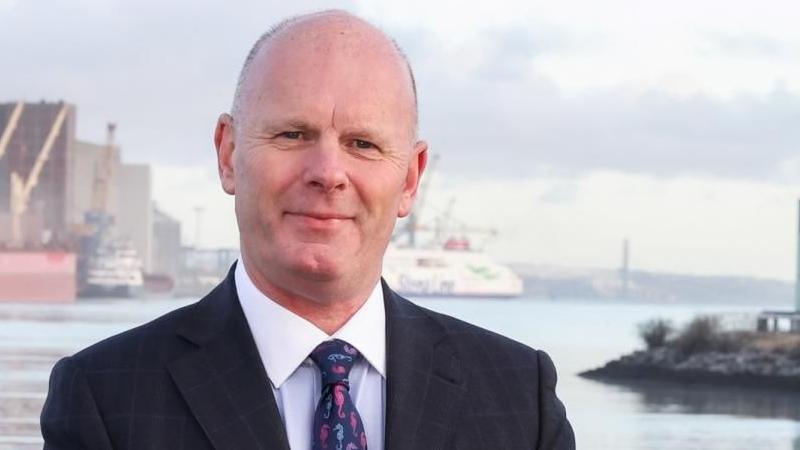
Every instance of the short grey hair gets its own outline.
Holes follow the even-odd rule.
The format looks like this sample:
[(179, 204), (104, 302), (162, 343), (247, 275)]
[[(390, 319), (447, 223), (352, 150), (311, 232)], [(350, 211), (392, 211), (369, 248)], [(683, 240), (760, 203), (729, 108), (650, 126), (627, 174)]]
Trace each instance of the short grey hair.
[[(342, 13), (352, 16), (354, 15), (342, 10), (330, 9), (311, 13), (292, 16), (281, 21), (271, 27), (259, 37), (251, 48), (246, 57), (238, 77), (237, 83), (232, 106), (231, 113), (234, 117), (238, 116), (240, 111), (243, 92), (243, 86), (247, 76), (250, 66), (261, 48), (279, 33), (293, 24), (309, 16), (332, 13)], [(415, 122), (417, 121), (418, 113), (418, 106), (416, 82), (411, 65), (407, 56), (401, 47), (391, 36), (379, 29), (390, 41), (393, 45), (396, 52), (402, 59), (407, 69), (409, 76), (413, 93)]]

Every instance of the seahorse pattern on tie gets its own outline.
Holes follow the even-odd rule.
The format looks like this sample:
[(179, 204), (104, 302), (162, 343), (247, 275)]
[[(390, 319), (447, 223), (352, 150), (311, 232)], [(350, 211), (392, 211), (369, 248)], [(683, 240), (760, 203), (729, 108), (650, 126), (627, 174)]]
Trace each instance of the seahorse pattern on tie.
[(367, 441), (362, 420), (349, 394), (349, 373), (359, 356), (358, 350), (341, 340), (335, 339), (321, 344), (311, 353), (310, 357), (321, 370), (322, 378), (322, 393), (315, 412), (314, 423), (313, 450), (367, 450)]

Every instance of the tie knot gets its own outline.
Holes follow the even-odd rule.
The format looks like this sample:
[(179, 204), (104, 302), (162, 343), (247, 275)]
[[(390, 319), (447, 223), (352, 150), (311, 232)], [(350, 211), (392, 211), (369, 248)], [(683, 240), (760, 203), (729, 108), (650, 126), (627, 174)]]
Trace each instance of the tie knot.
[(358, 351), (346, 342), (338, 339), (324, 342), (315, 348), (310, 357), (320, 369), (322, 376), (322, 382), (323, 386), (340, 383), (345, 385), (349, 390), (349, 373), (359, 356)]

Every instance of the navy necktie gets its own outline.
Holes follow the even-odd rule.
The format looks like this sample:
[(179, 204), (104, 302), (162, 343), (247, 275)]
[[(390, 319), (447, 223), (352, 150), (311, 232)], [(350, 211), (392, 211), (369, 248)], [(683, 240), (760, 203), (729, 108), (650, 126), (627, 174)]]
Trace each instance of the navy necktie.
[(349, 394), (349, 377), (350, 371), (359, 357), (358, 351), (347, 343), (337, 339), (322, 343), (311, 353), (310, 357), (320, 369), (322, 376), (322, 393), (314, 415), (313, 441), (312, 450), (367, 450), (367, 442), (362, 420)]

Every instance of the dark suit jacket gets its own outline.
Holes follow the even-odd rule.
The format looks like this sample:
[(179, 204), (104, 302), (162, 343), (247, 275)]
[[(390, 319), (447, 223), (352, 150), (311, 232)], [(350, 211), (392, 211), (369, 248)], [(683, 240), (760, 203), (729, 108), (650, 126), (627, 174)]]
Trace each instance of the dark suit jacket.
[[(51, 375), (49, 393), (40, 419), (46, 449), (232, 449), (288, 449), (287, 439), (266, 374), (239, 303), (232, 269), (227, 278), (201, 301), (172, 312), (149, 323), (103, 341), (57, 363)], [(387, 374), (386, 449), (575, 449), (574, 436), (563, 406), (555, 396), (556, 373), (552, 361), (545, 353), (450, 317), (421, 308), (394, 293), (383, 284), (387, 322)]]

